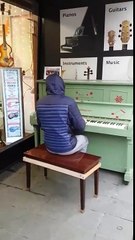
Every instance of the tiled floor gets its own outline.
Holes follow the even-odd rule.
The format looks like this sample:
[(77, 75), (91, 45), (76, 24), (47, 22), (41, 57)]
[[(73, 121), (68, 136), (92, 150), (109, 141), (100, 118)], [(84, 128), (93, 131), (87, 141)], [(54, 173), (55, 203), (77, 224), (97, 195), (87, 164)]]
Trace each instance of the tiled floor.
[(80, 205), (79, 188), (79, 180), (75, 178), (59, 173), (52, 171), (48, 171), (48, 180), (45, 179), (43, 175), (43, 169), (36, 166), (32, 166), (32, 181), (31, 192), (26, 191), (25, 184), (25, 167), (22, 162), (11, 167), (6, 171), (0, 174), (0, 240), (83, 240), (133, 240), (133, 184), (132, 180), (128, 185), (123, 185), (123, 175), (118, 173), (107, 171), (101, 169), (100, 174), (99, 197), (94, 199), (93, 194), (93, 175), (86, 179), (86, 204), (85, 211), (82, 215), (79, 210)]

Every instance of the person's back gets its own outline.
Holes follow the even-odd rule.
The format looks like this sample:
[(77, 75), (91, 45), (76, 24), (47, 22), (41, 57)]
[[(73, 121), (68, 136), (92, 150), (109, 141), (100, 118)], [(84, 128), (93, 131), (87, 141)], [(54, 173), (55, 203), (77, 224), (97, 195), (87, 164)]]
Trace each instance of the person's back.
[[(56, 74), (52, 74), (47, 77), (46, 82), (46, 91), (48, 95), (37, 101), (36, 109), (38, 122), (41, 128), (44, 132), (44, 142), (48, 150), (55, 153), (62, 154), (72, 154), (72, 150), (76, 147), (78, 141), (76, 135), (81, 134), (84, 130), (85, 126), (85, 122), (81, 115), (76, 103), (72, 98), (65, 96), (65, 87), (63, 79)], [(88, 139), (86, 142), (88, 143)], [(85, 139), (86, 141), (86, 136)]]

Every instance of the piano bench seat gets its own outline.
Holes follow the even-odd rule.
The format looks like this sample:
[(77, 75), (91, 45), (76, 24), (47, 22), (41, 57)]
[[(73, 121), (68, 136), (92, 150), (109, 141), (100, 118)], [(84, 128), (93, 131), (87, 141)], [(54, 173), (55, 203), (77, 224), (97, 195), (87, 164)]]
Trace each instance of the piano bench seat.
[(71, 155), (60, 155), (49, 153), (46, 149), (44, 144), (42, 144), (37, 147), (31, 149), (25, 152), (24, 151), (23, 160), (26, 164), (26, 182), (27, 190), (31, 191), (30, 190), (31, 180), (31, 164), (32, 164), (43, 167), (44, 169), (44, 174), (47, 179), (47, 169), (49, 169), (69, 175), (80, 179), (80, 203), (81, 207), (80, 211), (84, 213), (85, 207), (85, 186), (86, 178), (92, 174), (93, 172), (94, 174), (94, 192), (95, 196), (98, 196), (99, 174), (99, 169), (101, 165), (100, 161), (101, 157), (94, 155), (89, 154), (80, 152), (75, 153)]

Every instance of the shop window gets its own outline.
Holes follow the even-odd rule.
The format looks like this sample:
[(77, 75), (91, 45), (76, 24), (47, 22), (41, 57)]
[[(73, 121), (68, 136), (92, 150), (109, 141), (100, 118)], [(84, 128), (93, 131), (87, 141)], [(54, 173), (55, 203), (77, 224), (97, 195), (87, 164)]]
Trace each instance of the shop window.
[[(33, 127), (30, 124), (30, 113), (34, 111), (35, 107), (35, 91), (34, 89), (35, 85), (35, 81), (37, 78), (37, 47), (38, 41), (37, 43), (38, 35), (38, 17), (31, 12), (13, 5), (0, 1), (0, 67), (4, 68), (7, 67), (11, 68), (18, 67), (22, 69), (23, 102), (24, 110), (24, 118), (25, 132), (30, 133), (33, 131)], [(2, 105), (2, 85), (0, 79), (0, 129), (4, 129), (4, 124), (2, 112), (3, 112)]]

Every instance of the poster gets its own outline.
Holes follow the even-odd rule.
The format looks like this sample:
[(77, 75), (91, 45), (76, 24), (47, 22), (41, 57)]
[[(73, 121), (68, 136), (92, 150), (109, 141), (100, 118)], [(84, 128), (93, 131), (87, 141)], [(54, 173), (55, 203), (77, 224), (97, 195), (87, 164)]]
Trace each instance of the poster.
[(110, 4), (106, 4), (105, 9), (105, 19), (104, 38), (104, 51), (123, 50), (132, 50), (133, 48), (133, 1), (126, 1), (128, 2), (123, 2)]
[(82, 58), (61, 58), (62, 74), (63, 79), (71, 80), (75, 81), (73, 80), (95, 80), (97, 77), (97, 58), (95, 57), (85, 58), (86, 57)]
[(103, 60), (103, 67), (102, 76), (102, 80), (108, 80), (125, 81), (132, 82), (133, 80), (133, 56), (118, 56), (116, 57), (104, 57)]
[(60, 52), (63, 53), (82, 53), (90, 51), (92, 52), (93, 50), (97, 48), (95, 42), (96, 44), (96, 40), (98, 40), (97, 35), (97, 26), (96, 21), (97, 15), (96, 17), (93, 10), (91, 6), (87, 7), (85, 7), (74, 8), (68, 9), (60, 10)]
[(21, 69), (19, 68), (1, 68), (0, 70), (2, 82), (3, 100), (3, 107), (4, 111), (3, 112), (4, 116), (5, 136), (5, 143), (8, 144), (12, 143), (22, 138), (23, 138), (23, 130), (24, 132), (23, 125), (23, 114), (22, 95), (21, 75)]

